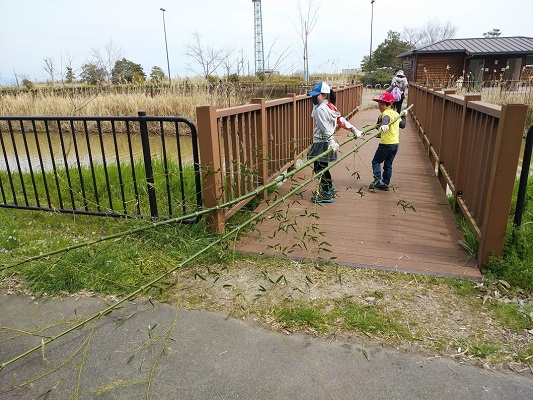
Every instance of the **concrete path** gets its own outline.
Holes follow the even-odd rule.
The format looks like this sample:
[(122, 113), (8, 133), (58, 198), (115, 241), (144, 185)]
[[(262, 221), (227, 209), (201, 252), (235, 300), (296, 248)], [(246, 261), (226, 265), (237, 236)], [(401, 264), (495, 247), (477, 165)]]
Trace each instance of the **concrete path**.
[[(323, 340), (300, 334), (287, 335), (268, 331), (252, 323), (228, 318), (225, 314), (185, 310), (169, 305), (138, 300), (102, 317), (97, 321), (57, 339), (52, 343), (5, 367), (0, 373), (0, 399), (264, 399), (440, 399), (475, 399), (492, 400), (533, 399), (533, 377), (510, 372), (495, 372), (472, 366), (463, 365), (450, 359), (428, 357), (412, 351), (401, 351), (366, 340)], [(107, 304), (101, 299), (72, 297), (62, 300), (41, 301), (0, 290), (0, 362), (5, 363), (35, 346), (39, 346), (44, 336), (56, 335)], [(21, 332), (34, 332), (33, 336)]]

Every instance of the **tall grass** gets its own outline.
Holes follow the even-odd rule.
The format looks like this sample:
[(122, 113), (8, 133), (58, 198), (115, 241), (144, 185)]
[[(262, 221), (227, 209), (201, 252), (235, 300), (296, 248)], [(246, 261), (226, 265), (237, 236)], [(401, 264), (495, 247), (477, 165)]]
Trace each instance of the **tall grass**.
[[(0, 184), (4, 186), (3, 194), (7, 204), (25, 204), (58, 209), (61, 208), (105, 212), (125, 213), (131, 215), (150, 215), (150, 211), (145, 166), (143, 162), (137, 162), (132, 166), (126, 162), (115, 165), (110, 165), (105, 168), (102, 164), (97, 164), (92, 168), (83, 166), (80, 170), (71, 169), (69, 175), (64, 168), (42, 174), (32, 175), (28, 173), (8, 175), (5, 171), (0, 172)], [(163, 217), (175, 217), (183, 214), (183, 207), (189, 212), (196, 211), (196, 191), (193, 165), (186, 165), (180, 170), (178, 164), (170, 161), (165, 164), (161, 159), (155, 159), (152, 164), (154, 180), (158, 209)], [(171, 206), (173, 215), (169, 215), (169, 200), (167, 196), (167, 186), (170, 191)], [(184, 194), (181, 189), (180, 176), (183, 176)], [(185, 199), (182, 203), (182, 194)]]
[(520, 227), (515, 228), (513, 223), (516, 204), (516, 199), (518, 188), (518, 180), (515, 186), (510, 214), (503, 255), (497, 258), (493, 258), (489, 261), (486, 271), (488, 277), (503, 279), (510, 283), (514, 287), (533, 297), (533, 181), (529, 180), (527, 188), (522, 223)]

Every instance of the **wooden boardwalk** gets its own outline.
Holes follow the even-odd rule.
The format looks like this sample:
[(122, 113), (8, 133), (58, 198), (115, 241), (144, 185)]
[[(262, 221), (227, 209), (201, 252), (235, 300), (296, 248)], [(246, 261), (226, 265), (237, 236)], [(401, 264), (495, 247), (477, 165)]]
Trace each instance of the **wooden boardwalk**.
[[(462, 233), (457, 224), (451, 208), (420, 142), (414, 123), (408, 119), (407, 127), (401, 131), (400, 148), (394, 163), (391, 185), (395, 190), (370, 192), (367, 188), (372, 179), (371, 160), (380, 139), (372, 139), (357, 152), (348, 157), (332, 169), (333, 181), (339, 196), (330, 204), (316, 205), (310, 201), (315, 184), (307, 185), (301, 201), (290, 201), (277, 210), (288, 213), (286, 218), (297, 223), (284, 234), (274, 211), (270, 211), (266, 219), (257, 226), (257, 230), (241, 240), (236, 247), (239, 252), (313, 260), (334, 258), (334, 262), (349, 266), (456, 277), (462, 276), (478, 280), (482, 276), (474, 261), (458, 242), (462, 239)], [(379, 111), (372, 109), (359, 112), (350, 121), (360, 129), (366, 124), (375, 124)], [(336, 136), (339, 142), (346, 140), (348, 131), (340, 130)], [(310, 167), (299, 173), (296, 177), (310, 177), (313, 171)], [(302, 239), (307, 235), (316, 236), (316, 231), (322, 233), (316, 242)], [(347, 143), (340, 150), (341, 154), (363, 139)], [(291, 183), (286, 183), (280, 187), (280, 193), (285, 194), (291, 189)], [(319, 249), (318, 243), (326, 241), (329, 252)], [(289, 254), (282, 252), (282, 248), (295, 250)], [(303, 215), (317, 212), (318, 218)], [(404, 210), (399, 201), (408, 206)], [(307, 249), (301, 244), (305, 241)], [(300, 196), (291, 196), (298, 200)]]

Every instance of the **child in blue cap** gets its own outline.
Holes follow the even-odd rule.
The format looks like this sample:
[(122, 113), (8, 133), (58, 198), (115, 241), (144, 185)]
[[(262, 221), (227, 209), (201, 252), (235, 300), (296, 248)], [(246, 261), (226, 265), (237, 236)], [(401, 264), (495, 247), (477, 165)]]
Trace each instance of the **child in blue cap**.
[[(357, 138), (362, 133), (345, 120), (334, 106), (330, 107), (328, 103), (331, 92), (330, 86), (324, 82), (317, 82), (308, 94), (312, 98), (314, 106), (312, 112), (312, 116), (315, 120), (315, 126), (313, 132), (313, 142), (308, 153), (308, 159), (313, 158), (323, 153), (330, 147), (333, 151), (315, 161), (313, 169), (315, 174), (324, 170), (330, 162), (337, 160), (337, 151), (339, 147), (338, 143), (334, 140), (334, 134), (339, 119), (346, 128), (351, 130)], [(331, 173), (328, 169), (321, 176), (319, 184), (319, 189), (312, 198), (312, 201), (316, 203), (332, 203), (335, 196), (334, 191)]]

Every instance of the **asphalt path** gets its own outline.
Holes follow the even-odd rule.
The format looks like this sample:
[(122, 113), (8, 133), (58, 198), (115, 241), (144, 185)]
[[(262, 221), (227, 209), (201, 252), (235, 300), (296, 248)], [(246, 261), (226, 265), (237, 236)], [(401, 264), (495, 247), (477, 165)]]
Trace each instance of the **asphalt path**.
[[(457, 362), (451, 358), (432, 357), (410, 350), (400, 350), (358, 338), (343, 340), (337, 338), (321, 339), (302, 334), (289, 334), (269, 331), (253, 322), (234, 319), (223, 313), (185, 310), (172, 305), (140, 300), (124, 303), (122, 307), (60, 337), (45, 346), (41, 344), (111, 304), (96, 297), (70, 297), (62, 299), (37, 300), (24, 295), (0, 290), (0, 363), (10, 362), (0, 372), (0, 399), (9, 399), (311, 399), (475, 399), (492, 400), (533, 399), (533, 379), (530, 373), (520, 374), (509, 370), (493, 371)], [(39, 349), (13, 362), (16, 357), (35, 347)]]

